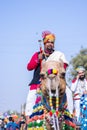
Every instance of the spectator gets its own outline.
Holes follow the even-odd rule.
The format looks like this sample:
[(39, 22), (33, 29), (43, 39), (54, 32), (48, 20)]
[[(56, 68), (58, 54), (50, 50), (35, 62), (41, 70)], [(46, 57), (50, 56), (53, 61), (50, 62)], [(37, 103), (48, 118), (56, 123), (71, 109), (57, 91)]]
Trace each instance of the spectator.
[(72, 82), (71, 89), (73, 93), (73, 97), (74, 107), (75, 113), (77, 124), (79, 123), (80, 111), (80, 99), (82, 95), (87, 93), (87, 80), (85, 76), (85, 68), (82, 66), (78, 66), (76, 70), (77, 71), (77, 75), (75, 79), (72, 80)]
[(4, 117), (1, 122), (1, 130), (4, 130), (4, 125), (5, 125), (4, 121)]
[(12, 117), (9, 117), (9, 123), (8, 121), (6, 130), (15, 130), (19, 129), (19, 128), (18, 124), (15, 123)]

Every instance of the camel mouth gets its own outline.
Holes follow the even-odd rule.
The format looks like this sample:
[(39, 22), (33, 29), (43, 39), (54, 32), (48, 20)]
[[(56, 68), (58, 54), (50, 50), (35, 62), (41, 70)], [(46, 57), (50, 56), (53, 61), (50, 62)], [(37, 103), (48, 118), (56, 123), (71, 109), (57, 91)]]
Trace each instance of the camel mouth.
[[(51, 93), (55, 94), (56, 93), (56, 89), (51, 89)], [(49, 93), (49, 89), (45, 90), (48, 92), (46, 93)]]
[(56, 92), (56, 90), (51, 90), (51, 93), (55, 94)]
[[(51, 93), (54, 97), (56, 93), (56, 90), (51, 89)], [(47, 95), (49, 95), (49, 90), (47, 89), (46, 93), (47, 91)]]

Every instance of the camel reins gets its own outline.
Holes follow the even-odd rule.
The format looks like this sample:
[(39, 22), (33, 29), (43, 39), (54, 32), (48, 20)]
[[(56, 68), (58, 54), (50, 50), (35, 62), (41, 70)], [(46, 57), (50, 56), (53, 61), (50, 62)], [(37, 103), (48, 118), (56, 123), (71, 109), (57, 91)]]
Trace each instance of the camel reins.
[[(51, 87), (52, 79), (50, 79), (48, 83), (49, 85), (48, 84), (49, 88), (49, 102), (51, 110), (50, 113), (51, 117), (53, 120), (54, 130), (59, 130), (59, 126), (58, 115), (59, 101), (59, 93), (58, 88), (59, 84), (56, 85), (56, 95), (55, 93), (56, 99), (56, 110), (54, 110), (52, 100), (52, 95), (53, 95), (51, 91)], [(49, 75), (52, 74), (57, 75), (58, 73), (59, 72), (55, 69), (50, 69), (46, 72), (48, 76)]]

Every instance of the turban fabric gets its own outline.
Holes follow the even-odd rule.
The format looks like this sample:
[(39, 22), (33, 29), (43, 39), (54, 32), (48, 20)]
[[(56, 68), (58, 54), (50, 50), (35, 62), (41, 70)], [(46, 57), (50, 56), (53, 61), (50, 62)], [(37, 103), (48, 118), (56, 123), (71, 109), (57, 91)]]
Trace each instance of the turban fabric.
[(46, 31), (42, 32), (43, 43), (46, 44), (44, 43), (51, 42), (55, 42), (55, 35), (53, 34), (49, 31)]

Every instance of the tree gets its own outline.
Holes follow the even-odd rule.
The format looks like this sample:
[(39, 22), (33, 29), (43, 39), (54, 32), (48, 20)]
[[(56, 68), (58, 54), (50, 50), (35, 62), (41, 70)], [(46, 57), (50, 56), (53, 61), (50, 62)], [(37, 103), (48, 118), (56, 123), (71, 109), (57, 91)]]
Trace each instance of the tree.
[(87, 48), (81, 48), (80, 52), (75, 56), (71, 58), (71, 59), (68, 71), (67, 74), (68, 72), (68, 82), (70, 82), (76, 75), (77, 74), (76, 69), (78, 66), (83, 66), (86, 70), (86, 78), (87, 76)]

